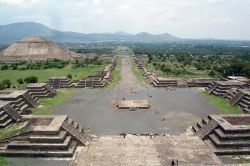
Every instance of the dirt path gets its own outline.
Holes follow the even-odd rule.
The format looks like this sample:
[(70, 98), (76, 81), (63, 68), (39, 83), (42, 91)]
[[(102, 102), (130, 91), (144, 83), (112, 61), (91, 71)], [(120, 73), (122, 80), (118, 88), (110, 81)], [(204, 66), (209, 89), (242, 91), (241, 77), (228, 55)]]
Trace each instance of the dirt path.
[(117, 90), (126, 92), (130, 92), (132, 93), (138, 90), (145, 89), (141, 83), (140, 85), (140, 83), (134, 75), (132, 71), (132, 67), (131, 60), (129, 55), (125, 56), (122, 57), (121, 75), (121, 80), (116, 88)]

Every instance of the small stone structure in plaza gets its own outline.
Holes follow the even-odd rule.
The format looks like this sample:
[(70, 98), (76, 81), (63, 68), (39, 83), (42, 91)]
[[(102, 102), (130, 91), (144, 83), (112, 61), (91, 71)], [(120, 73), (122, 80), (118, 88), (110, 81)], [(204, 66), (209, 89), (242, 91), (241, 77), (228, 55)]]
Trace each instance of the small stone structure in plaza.
[(113, 101), (113, 104), (116, 108), (121, 109), (127, 109), (131, 111), (134, 111), (138, 109), (149, 109), (150, 107), (150, 105), (147, 100), (119, 100), (117, 101)]
[(75, 151), (78, 146), (85, 146), (92, 139), (83, 129), (80, 125), (65, 115), (48, 116), (44, 116), (24, 115), (22, 119), (24, 127), (24, 131), (20, 134), (1, 140), (0, 141), (0, 156), (27, 157), (71, 157), (74, 155)]
[(249, 155), (250, 153), (250, 115), (248, 114), (243, 114), (241, 115), (208, 115), (208, 117), (207, 118), (203, 118), (201, 122), (199, 122), (195, 125), (192, 128), (195, 134), (199, 136), (211, 149), (213, 149), (214, 153), (218, 155)]
[(25, 114), (25, 111), (29, 108), (33, 108), (38, 106), (38, 102), (33, 98), (30, 95), (28, 90), (19, 90), (15, 91), (9, 90), (11, 91), (0, 91), (0, 100), (5, 101), (10, 101), (10, 103), (9, 105), (13, 108), (20, 114)]
[(28, 91), (29, 89), (29, 94), (33, 99), (37, 101), (38, 100), (41, 98), (51, 98), (55, 96), (56, 95), (56, 91), (49, 86), (48, 84), (44, 83), (35, 83), (33, 84), (28, 84), (26, 88)]
[(65, 76), (66, 77), (62, 76), (64, 77), (53, 77), (49, 78), (48, 83), (49, 86), (54, 89), (65, 88), (71, 88), (73, 85), (72, 81), (67, 77)]

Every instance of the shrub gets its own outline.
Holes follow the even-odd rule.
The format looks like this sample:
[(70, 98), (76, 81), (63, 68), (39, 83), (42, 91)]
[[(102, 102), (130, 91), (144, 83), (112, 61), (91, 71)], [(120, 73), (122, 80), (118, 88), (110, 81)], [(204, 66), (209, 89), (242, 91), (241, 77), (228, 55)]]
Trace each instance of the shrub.
[(69, 74), (66, 76), (70, 79), (73, 77), (71, 76), (73, 75)]
[(17, 81), (19, 84), (23, 84), (24, 82), (22, 78), (18, 78), (20, 79), (17, 79)]
[(9, 66), (5, 64), (6, 65), (1, 66), (1, 70), (6, 70), (10, 67)]
[(23, 80), (27, 83), (37, 83), (38, 82), (38, 78), (34, 76), (29, 76), (31, 77), (27, 77)]
[(5, 87), (1, 82), (0, 84), (0, 90), (4, 90), (5, 88)]
[(5, 86), (5, 88), (10, 88), (11, 84), (11, 81), (8, 79), (6, 79), (2, 81), (3, 86)]

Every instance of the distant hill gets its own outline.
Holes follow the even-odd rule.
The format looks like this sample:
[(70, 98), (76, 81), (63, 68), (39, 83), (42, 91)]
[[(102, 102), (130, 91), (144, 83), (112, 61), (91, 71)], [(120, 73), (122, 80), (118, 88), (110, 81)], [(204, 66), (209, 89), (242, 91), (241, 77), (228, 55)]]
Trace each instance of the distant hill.
[(19, 23), (15, 23), (6, 25), (0, 25), (0, 42), (11, 43), (21, 39), (27, 36), (40, 36), (45, 38), (51, 40), (59, 42), (82, 42), (105, 41), (118, 41), (141, 42), (160, 42), (175, 41), (180, 39), (176, 37), (166, 33), (162, 34), (154, 35), (144, 32), (136, 34), (135, 35), (120, 31), (113, 33), (99, 33), (87, 34), (72, 32), (65, 32), (53, 29), (50, 28), (44, 25), (39, 23), (29, 22), (23, 22)]

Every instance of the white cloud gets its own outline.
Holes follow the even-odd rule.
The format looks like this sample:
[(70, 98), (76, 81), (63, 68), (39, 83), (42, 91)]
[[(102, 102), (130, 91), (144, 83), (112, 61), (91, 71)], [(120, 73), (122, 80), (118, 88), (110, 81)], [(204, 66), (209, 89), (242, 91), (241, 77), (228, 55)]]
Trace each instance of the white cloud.
[(0, 3), (3, 3), (11, 5), (15, 5), (19, 7), (30, 7), (40, 2), (42, 0), (0, 0)]

